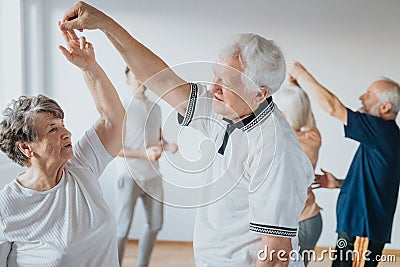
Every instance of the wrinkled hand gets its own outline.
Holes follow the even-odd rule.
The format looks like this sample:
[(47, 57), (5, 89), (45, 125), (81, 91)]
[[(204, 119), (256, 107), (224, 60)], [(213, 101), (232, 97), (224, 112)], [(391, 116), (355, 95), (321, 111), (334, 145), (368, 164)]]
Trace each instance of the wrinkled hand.
[(61, 23), (60, 28), (63, 30), (67, 30), (78, 29), (79, 31), (83, 31), (83, 29), (93, 30), (96, 29), (102, 29), (103, 26), (107, 24), (107, 22), (110, 18), (101, 11), (86, 3), (81, 1), (79, 1), (72, 7), (66, 11)]
[(321, 169), (321, 171), (324, 173), (321, 175), (316, 174), (315, 177), (315, 182), (314, 182), (312, 187), (313, 189), (322, 188), (331, 188), (329, 189), (336, 188), (340, 188), (340, 183), (331, 173), (324, 171), (326, 170)]
[(157, 161), (161, 156), (163, 151), (161, 146), (151, 146), (147, 148), (146, 147), (146, 152), (147, 158), (151, 160), (152, 161)]
[(66, 43), (68, 49), (60, 45), (59, 48), (60, 50), (67, 59), (69, 61), (76, 66), (83, 70), (85, 70), (96, 63), (93, 45), (91, 43), (87, 42), (85, 37), (78, 38), (73, 29), (68, 31), (61, 31)]
[(298, 85), (298, 84), (297, 80), (303, 75), (307, 73), (307, 71), (304, 67), (303, 65), (296, 61), (291, 61), (293, 62), (289, 63), (287, 70), (288, 80), (292, 83), (296, 85)]

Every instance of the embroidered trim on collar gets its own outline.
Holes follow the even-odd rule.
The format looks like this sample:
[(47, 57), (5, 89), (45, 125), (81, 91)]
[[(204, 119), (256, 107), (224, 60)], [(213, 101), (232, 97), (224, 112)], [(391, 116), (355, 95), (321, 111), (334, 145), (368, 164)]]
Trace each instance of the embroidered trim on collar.
[(227, 122), (233, 126), (234, 127), (242, 130), (243, 131), (249, 131), (267, 118), (269, 117), (269, 116), (272, 112), (275, 106), (274, 102), (272, 100), (272, 96), (270, 96), (262, 103), (260, 105), (251, 115), (247, 117), (242, 120), (235, 123), (232, 123), (232, 121), (226, 118), (222, 119)]

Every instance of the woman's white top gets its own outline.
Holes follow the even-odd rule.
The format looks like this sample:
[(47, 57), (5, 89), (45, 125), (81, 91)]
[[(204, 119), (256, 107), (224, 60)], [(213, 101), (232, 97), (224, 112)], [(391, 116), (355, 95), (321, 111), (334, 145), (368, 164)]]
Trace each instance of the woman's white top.
[(102, 144), (95, 130), (91, 127), (74, 147), (74, 155), (67, 163), (63, 171), (62, 177), (58, 184), (50, 190), (42, 192), (23, 187), (15, 179), (0, 191), (0, 266), (38, 266), (42, 267), (65, 266), (118, 266), (116, 235), (116, 225), (111, 213), (103, 198), (99, 182), (99, 177), (112, 158)]

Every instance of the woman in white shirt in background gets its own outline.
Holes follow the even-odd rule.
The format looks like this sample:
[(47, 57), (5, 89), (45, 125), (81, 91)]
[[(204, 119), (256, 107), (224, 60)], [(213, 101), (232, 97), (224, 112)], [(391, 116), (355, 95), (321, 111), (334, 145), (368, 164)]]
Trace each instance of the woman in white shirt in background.
[(118, 266), (116, 231), (115, 221), (103, 198), (99, 183), (99, 177), (107, 165), (118, 153), (122, 146), (122, 130), (125, 111), (116, 91), (103, 70), (96, 62), (92, 44), (86, 41), (84, 37), (78, 38), (74, 32), (62, 32), (69, 50), (61, 46), (60, 50), (69, 61), (81, 69), (100, 116), (96, 122), (72, 148), (71, 141), (71, 134), (64, 126), (64, 112), (54, 100), (42, 95), (34, 97), (22, 96), (9, 104), (3, 113), (3, 117), (0, 123), (0, 148), (10, 159), (27, 168), (0, 191), (0, 266), (38, 266), (42, 267), (69, 266)]
[[(303, 150), (310, 160), (314, 169), (317, 163), (321, 141), (321, 136), (316, 126), (309, 99), (306, 93), (299, 87), (293, 84), (285, 83), (273, 97), (275, 102), (284, 115), (295, 132)], [(304, 256), (303, 259), (306, 267), (309, 261), (307, 253), (303, 253), (303, 251), (309, 251), (314, 249), (322, 231), (322, 219), (320, 213), (321, 208), (316, 203), (314, 194), (311, 187), (309, 187), (305, 206), (301, 214), (299, 226), (299, 238), (300, 254)]]

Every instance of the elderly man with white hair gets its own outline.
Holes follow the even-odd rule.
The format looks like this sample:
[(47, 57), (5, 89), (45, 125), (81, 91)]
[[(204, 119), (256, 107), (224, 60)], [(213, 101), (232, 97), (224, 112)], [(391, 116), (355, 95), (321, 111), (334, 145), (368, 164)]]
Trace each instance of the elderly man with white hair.
[(188, 83), (174, 73), (165, 62), (136, 40), (124, 29), (108, 16), (86, 3), (79, 2), (66, 12), (61, 25), (61, 29), (99, 29), (104, 32), (121, 54), (136, 77), (179, 112), (181, 125), (190, 126), (200, 131), (216, 144), (218, 151), (211, 167), (207, 170), (205, 177), (210, 187), (201, 194), (203, 206), (198, 209), (194, 237), (195, 262), (197, 266), (233, 267), (254, 266), (303, 266), (302, 261), (289, 259), (291, 249), (297, 249), (297, 231), (300, 214), (304, 206), (308, 188), (314, 176), (312, 166), (300, 146), (295, 134), (279, 110), (274, 105), (271, 95), (280, 88), (286, 73), (285, 61), (282, 53), (275, 43), (255, 34), (239, 34), (223, 49), (214, 68), (214, 81), (209, 91), (204, 84)]
[[(397, 202), (400, 180), (400, 130), (395, 120), (400, 108), (400, 86), (395, 81), (385, 78), (375, 81), (368, 87), (366, 92), (359, 97), (362, 103), (362, 107), (357, 113), (344, 106), (336, 96), (324, 87), (298, 62), (293, 62), (290, 66), (288, 73), (291, 80), (295, 81), (311, 95), (315, 98), (322, 108), (331, 115), (344, 123), (345, 136), (360, 143), (349, 170), (344, 180), (337, 179), (331, 174), (327, 172), (316, 176), (316, 182), (322, 188), (341, 188), (337, 203), (337, 227), (338, 239), (346, 239), (347, 246), (338, 245), (336, 250), (343, 250), (337, 255), (346, 255), (346, 251), (355, 250), (362, 254), (368, 252), (369, 261), (363, 258), (357, 259), (359, 266), (375, 266), (379, 263), (379, 259), (385, 244), (390, 242), (394, 214)], [(354, 266), (351, 259), (337, 257), (332, 266)]]

